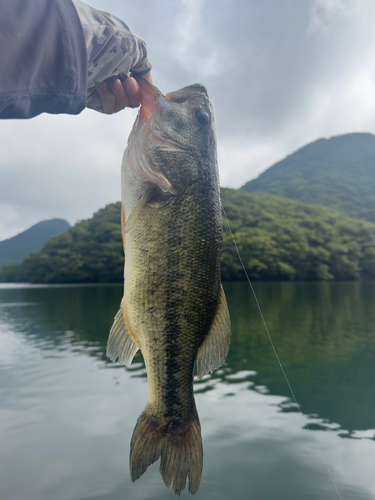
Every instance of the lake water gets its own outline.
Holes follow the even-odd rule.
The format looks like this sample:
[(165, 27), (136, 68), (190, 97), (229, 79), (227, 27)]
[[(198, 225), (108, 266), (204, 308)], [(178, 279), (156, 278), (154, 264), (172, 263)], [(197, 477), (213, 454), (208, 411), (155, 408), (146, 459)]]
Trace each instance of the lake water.
[[(204, 451), (203, 478), (196, 499), (308, 500), (340, 498), (327, 471), (328, 465), (343, 500), (375, 500), (375, 283), (257, 283), (255, 288), (277, 351), (301, 408), (302, 415), (293, 401), (263, 326), (249, 287), (244, 283), (230, 283), (225, 286), (232, 322), (232, 341), (226, 365), (195, 385), (197, 406), (201, 421)], [(129, 445), (134, 426), (147, 401), (147, 380), (142, 357), (138, 352), (131, 369), (113, 363), (104, 356), (107, 336), (122, 295), (122, 287), (117, 285), (93, 286), (22, 286), (0, 285), (0, 498), (7, 500), (130, 500), (174, 498), (173, 493), (166, 490), (155, 463), (134, 485), (130, 480), (128, 466)], [(181, 497), (189, 498), (185, 490)]]

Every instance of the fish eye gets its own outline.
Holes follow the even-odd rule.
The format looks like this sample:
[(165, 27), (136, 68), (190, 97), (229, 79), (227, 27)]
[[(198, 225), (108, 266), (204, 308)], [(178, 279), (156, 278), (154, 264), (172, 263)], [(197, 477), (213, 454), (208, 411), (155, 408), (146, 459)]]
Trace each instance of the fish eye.
[(208, 113), (202, 109), (199, 109), (196, 113), (195, 111), (195, 116), (199, 124), (204, 125), (205, 125), (210, 122), (210, 117)]

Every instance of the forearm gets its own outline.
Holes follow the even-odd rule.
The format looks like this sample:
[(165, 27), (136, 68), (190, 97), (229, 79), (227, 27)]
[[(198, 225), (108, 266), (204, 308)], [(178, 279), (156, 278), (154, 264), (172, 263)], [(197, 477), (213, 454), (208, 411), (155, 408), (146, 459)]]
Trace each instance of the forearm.
[(127, 74), (131, 71), (141, 75), (150, 71), (151, 64), (147, 56), (146, 42), (136, 34), (125, 22), (111, 14), (97, 10), (79, 0), (73, 0), (82, 25), (86, 44), (88, 59), (88, 80), (87, 84), (88, 94), (88, 106), (97, 110), (102, 111), (101, 100), (95, 89), (103, 81), (116, 76), (120, 73)]

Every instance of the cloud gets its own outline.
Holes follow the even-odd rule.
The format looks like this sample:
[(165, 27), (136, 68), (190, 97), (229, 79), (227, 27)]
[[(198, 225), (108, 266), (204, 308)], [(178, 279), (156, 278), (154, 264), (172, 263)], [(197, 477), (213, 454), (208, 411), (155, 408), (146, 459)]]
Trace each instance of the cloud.
[[(213, 1), (204, 0), (92, 0), (92, 6), (112, 13), (125, 20), (147, 43), (153, 66), (154, 81), (164, 93), (197, 82), (205, 83), (215, 107), (221, 180), (223, 185), (239, 187), (272, 164), (304, 145), (319, 138), (352, 132), (375, 132), (375, 2), (368, 0), (219, 0)], [(121, 157), (136, 113), (131, 110), (109, 117), (87, 110), (77, 116), (41, 116), (29, 121), (0, 121), (0, 239), (10, 236), (32, 224), (52, 216), (67, 218), (71, 222), (87, 217), (105, 204), (119, 199)]]
[(121, 159), (136, 112), (131, 112), (116, 116), (103, 116), (90, 110), (85, 110), (80, 116), (61, 115), (57, 116), (41, 115), (32, 120), (12, 121), (0, 121), (0, 137), (2, 153), (0, 162), (0, 240), (13, 235), (41, 220), (56, 217), (66, 218), (73, 224), (77, 219), (88, 218), (97, 210), (106, 204), (120, 199), (120, 171)]
[(219, 69), (219, 50), (215, 43), (206, 35), (204, 13), (204, 8), (207, 3), (207, 0), (182, 0), (180, 12), (176, 16), (174, 33), (175, 41), (171, 49), (171, 57), (187, 72), (191, 72), (194, 67), (195, 71), (199, 68), (199, 72), (202, 79), (210, 78), (217, 76)]
[[(317, 30), (324, 29), (336, 18), (350, 15), (355, 8), (355, 4), (353, 0), (314, 0), (310, 10), (310, 16), (309, 31), (313, 32)], [(360, 2), (362, 0), (355, 0)]]
[[(218, 143), (218, 160), (219, 166), (224, 165), (228, 168), (222, 168), (220, 174), (220, 181), (222, 186), (237, 188), (258, 175), (267, 168), (282, 158), (285, 154), (284, 148), (282, 144), (273, 143), (271, 147), (267, 141), (263, 142), (258, 140), (248, 141), (244, 144), (244, 141), (240, 139), (224, 139)], [(235, 176), (233, 172), (229, 165), (235, 165)]]

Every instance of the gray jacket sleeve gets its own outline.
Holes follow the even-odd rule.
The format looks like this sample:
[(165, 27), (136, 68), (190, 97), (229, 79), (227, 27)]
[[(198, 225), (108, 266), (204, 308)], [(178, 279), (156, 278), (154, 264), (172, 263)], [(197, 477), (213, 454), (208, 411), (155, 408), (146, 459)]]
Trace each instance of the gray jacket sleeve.
[(130, 73), (142, 75), (150, 71), (151, 63), (148, 58), (146, 44), (125, 22), (109, 13), (97, 10), (79, 0), (73, 0), (79, 16), (83, 29), (88, 57), (87, 106), (98, 111), (102, 111), (101, 99), (95, 89), (99, 83), (115, 77), (121, 73), (125, 75)]
[(82, 27), (76, 10), (71, 0), (0, 0), (0, 118), (30, 118), (43, 112), (77, 114), (81, 112), (86, 105), (87, 91), (87, 56), (86, 45)]
[(101, 100), (95, 89), (98, 84), (121, 73), (127, 74), (131, 71), (140, 74), (148, 72), (151, 67), (144, 40), (139, 37), (121, 20), (112, 15), (95, 9), (78, 0), (17, 0), (0, 0), (0, 118), (30, 118), (44, 112), (55, 114), (59, 113), (78, 114), (87, 106), (102, 111)]

